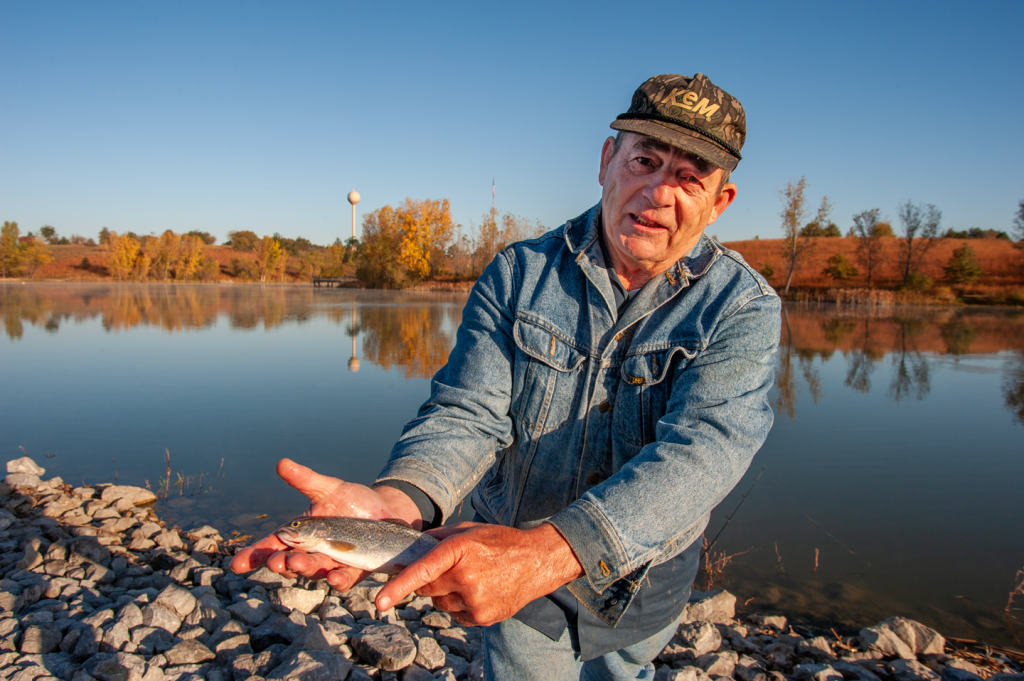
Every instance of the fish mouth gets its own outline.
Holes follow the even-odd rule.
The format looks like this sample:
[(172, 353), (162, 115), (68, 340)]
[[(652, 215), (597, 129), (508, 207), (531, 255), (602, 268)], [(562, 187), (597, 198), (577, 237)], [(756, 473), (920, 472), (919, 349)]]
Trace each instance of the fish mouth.
[(281, 528), (275, 532), (279, 539), (284, 543), (290, 546), (294, 546), (298, 541), (298, 534), (289, 528)]

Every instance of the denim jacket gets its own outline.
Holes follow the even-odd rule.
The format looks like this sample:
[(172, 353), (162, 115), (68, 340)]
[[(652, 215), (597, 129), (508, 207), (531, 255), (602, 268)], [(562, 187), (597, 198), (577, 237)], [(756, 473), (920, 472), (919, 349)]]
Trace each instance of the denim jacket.
[(378, 480), (404, 480), (424, 491), (447, 518), (471, 491), (473, 507), (487, 522), (522, 528), (552, 522), (571, 546), (586, 573), (568, 586), (581, 603), (613, 627), (624, 612), (650, 567), (676, 556), (702, 534), (711, 512), (740, 479), (771, 428), (773, 416), (766, 398), (774, 377), (774, 355), (780, 336), (780, 302), (772, 287), (737, 255), (706, 236), (668, 271), (648, 281), (619, 318), (607, 272), (596, 265), (601, 204), (539, 238), (517, 243), (499, 253), (472, 289), (449, 361), (432, 380), (431, 396), (403, 432)]

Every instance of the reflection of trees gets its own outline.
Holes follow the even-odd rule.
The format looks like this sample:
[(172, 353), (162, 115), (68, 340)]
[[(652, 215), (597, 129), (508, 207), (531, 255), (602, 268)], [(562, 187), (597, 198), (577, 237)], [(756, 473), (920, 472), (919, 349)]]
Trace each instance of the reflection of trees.
[(873, 346), (871, 319), (865, 319), (863, 339), (859, 347), (854, 348), (847, 354), (848, 362), (848, 369), (844, 385), (862, 393), (868, 393), (871, 386), (870, 377), (876, 367), (877, 360), (885, 355)]
[(1019, 351), (1016, 356), (1007, 361), (1002, 389), (1006, 407), (1010, 410), (1016, 423), (1024, 426), (1024, 352)]
[(927, 361), (917, 349), (915, 338), (929, 326), (925, 320), (918, 318), (899, 318), (895, 321), (899, 324), (896, 352), (893, 357), (895, 371), (889, 387), (889, 396), (897, 402), (904, 400), (914, 394), (917, 400), (923, 400), (930, 392), (930, 367)]
[(977, 330), (973, 324), (958, 316), (941, 326), (941, 335), (946, 345), (948, 353), (955, 355), (962, 355), (968, 353), (971, 345), (977, 335)]
[[(811, 394), (813, 401), (816, 405), (822, 394), (820, 374), (813, 364), (814, 357), (820, 354), (824, 357), (831, 354), (831, 351), (816, 351), (805, 348), (795, 347), (796, 341), (789, 320), (788, 310), (784, 306), (783, 315), (785, 336), (780, 342), (776, 372), (776, 390), (775, 403), (776, 411), (787, 413), (791, 421), (795, 419), (797, 397), (796, 392), (798, 386), (795, 377), (795, 368), (798, 363), (803, 378)], [(794, 351), (796, 355), (796, 362), (794, 362)]]
[(359, 323), (363, 333), (363, 358), (386, 369), (398, 366), (402, 367), (406, 378), (424, 378), (432, 376), (446, 362), (452, 343), (451, 335), (444, 330), (447, 313), (446, 308), (435, 304), (410, 306), (365, 306), (360, 308)]

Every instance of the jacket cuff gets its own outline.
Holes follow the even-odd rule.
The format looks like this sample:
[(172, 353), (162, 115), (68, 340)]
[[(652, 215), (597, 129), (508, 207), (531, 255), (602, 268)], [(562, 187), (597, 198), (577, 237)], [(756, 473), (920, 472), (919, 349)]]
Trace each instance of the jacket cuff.
[(423, 530), (432, 529), (438, 525), (434, 522), (441, 514), (437, 506), (429, 496), (416, 486), (404, 480), (390, 479), (374, 483), (372, 487), (376, 489), (382, 487), (390, 487), (402, 492), (411, 499), (418, 509), (423, 523)]
[(612, 525), (597, 507), (585, 500), (580, 499), (547, 519), (561, 534), (570, 545), (583, 568), (587, 579), (594, 591), (601, 593), (616, 581), (632, 572), (637, 566), (630, 565), (626, 552)]
[(442, 525), (452, 514), (455, 504), (454, 498), (455, 492), (440, 471), (427, 464), (413, 458), (405, 458), (389, 462), (376, 478), (375, 485), (398, 481), (406, 483), (416, 488), (429, 498), (436, 511), (432, 521), (433, 528)]

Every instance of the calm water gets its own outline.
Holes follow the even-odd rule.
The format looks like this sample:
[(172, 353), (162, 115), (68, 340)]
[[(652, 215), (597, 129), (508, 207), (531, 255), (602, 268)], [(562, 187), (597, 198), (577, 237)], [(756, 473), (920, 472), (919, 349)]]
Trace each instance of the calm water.
[[(207, 522), (245, 534), (266, 533), (305, 507), (303, 498), (275, 478), (274, 463), (283, 455), (350, 481), (371, 482), (404, 425), (428, 393), (430, 376), (447, 358), (466, 296), (270, 287), (1, 284), (0, 289), (0, 461), (27, 454), (71, 484), (113, 481), (167, 490), (167, 452), (171, 469), (169, 494), (161, 511), (184, 528)], [(777, 423), (747, 476), (713, 516), (708, 539), (725, 527), (712, 553), (732, 557), (716, 579), (758, 608), (781, 611), (807, 620), (861, 626), (896, 613), (912, 616), (953, 635), (1015, 646), (1003, 613), (1016, 571), (1024, 568), (1024, 313), (982, 309), (866, 310), (795, 306), (786, 308), (777, 386), (772, 394)]]

